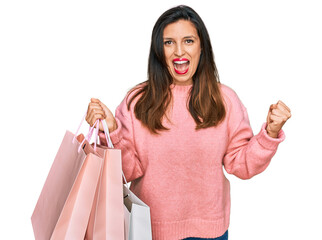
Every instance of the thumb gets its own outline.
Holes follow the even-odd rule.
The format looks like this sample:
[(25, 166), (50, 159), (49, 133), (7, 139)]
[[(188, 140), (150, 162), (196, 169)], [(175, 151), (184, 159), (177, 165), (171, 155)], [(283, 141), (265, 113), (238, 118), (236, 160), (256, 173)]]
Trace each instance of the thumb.
[(273, 108), (273, 104), (271, 105), (270, 105), (267, 116), (267, 126), (270, 122), (270, 120), (271, 112)]
[(91, 102), (94, 103), (100, 103), (100, 100), (95, 98), (91, 98)]
[(268, 112), (267, 119), (267, 123), (268, 125), (271, 121), (272, 123), (271, 118), (272, 110), (277, 108), (277, 104), (271, 104)]
[(270, 107), (270, 111), (277, 108), (277, 104), (272, 104)]
[(267, 124), (268, 125), (271, 121), (271, 108), (268, 112), (267, 119), (266, 118)]

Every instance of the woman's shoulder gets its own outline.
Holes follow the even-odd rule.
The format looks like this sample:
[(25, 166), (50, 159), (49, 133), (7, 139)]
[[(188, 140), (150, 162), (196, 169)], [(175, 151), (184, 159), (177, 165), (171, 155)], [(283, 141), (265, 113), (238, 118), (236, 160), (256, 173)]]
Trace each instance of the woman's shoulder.
[(140, 97), (142, 93), (142, 89), (146, 86), (146, 82), (142, 82), (129, 89), (124, 98), (120, 104), (118, 108), (119, 110), (128, 111), (128, 106), (130, 102), (130, 110), (134, 111), (133, 110), (133, 109), (136, 103)]
[(230, 109), (234, 106), (241, 106), (242, 104), (242, 103), (237, 94), (232, 88), (224, 84), (220, 83), (219, 86), (220, 86), (220, 90), (222, 95), (222, 97), (228, 108)]
[(142, 94), (142, 92), (143, 88), (148, 84), (145, 82), (141, 82), (143, 83), (140, 83), (131, 88), (127, 93), (125, 98), (126, 104), (128, 104), (130, 100), (131, 101), (136, 103), (139, 98)]
[(230, 87), (224, 84), (220, 83), (219, 84), (222, 95), (225, 101), (227, 99), (238, 98), (237, 93)]
[(146, 80), (145, 82), (140, 83), (136, 85), (129, 90), (127, 94), (127, 96), (132, 96), (136, 94), (142, 90), (147, 84)]

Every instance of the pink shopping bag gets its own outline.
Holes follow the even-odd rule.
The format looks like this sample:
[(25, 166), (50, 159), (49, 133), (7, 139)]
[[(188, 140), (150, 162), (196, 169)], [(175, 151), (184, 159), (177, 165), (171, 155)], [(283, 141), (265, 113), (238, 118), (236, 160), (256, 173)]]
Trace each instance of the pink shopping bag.
[(50, 239), (52, 240), (71, 239), (69, 240), (76, 239), (84, 239), (90, 215), (91, 210), (93, 205), (95, 194), (98, 184), (103, 163), (103, 158), (96, 155), (92, 153), (87, 154), (86, 158), (78, 175), (71, 190), (63, 208), (52, 235)]
[(85, 240), (120, 240), (124, 238), (124, 227), (123, 229), (124, 221), (123, 196), (122, 169), (121, 162), (121, 151), (117, 149), (109, 149), (99, 145), (97, 151), (104, 153), (104, 163), (102, 173), (96, 193), (96, 199), (93, 205)]
[(106, 141), (108, 144), (109, 148), (104, 146), (97, 146), (97, 152), (103, 156), (104, 156), (104, 164), (101, 177), (99, 182), (99, 186), (96, 190), (96, 199), (93, 206), (89, 223), (85, 239), (88, 240), (120, 240), (124, 239), (124, 218), (123, 195), (122, 170), (121, 150), (114, 149), (111, 141), (109, 137), (108, 129), (105, 120), (103, 123)]
[(77, 176), (86, 158), (86, 155), (84, 151), (79, 151), (80, 143), (74, 140), (74, 136), (71, 132), (67, 131), (60, 146), (46, 180), (39, 198), (31, 218), (35, 237), (36, 240), (46, 240), (50, 239), (60, 215), (70, 192)]
[[(36, 239), (65, 239), (76, 240), (85, 238), (85, 234), (93, 239), (114, 239), (120, 240), (124, 239), (124, 220), (122, 188), (121, 176), (122, 172), (119, 166), (121, 162), (120, 154), (116, 149), (113, 154), (108, 154), (109, 149), (105, 147), (96, 147), (96, 141), (94, 147), (80, 134), (75, 142), (76, 136), (69, 132), (67, 132), (60, 147), (46, 181), (32, 216), (32, 222)], [(105, 210), (105, 215), (96, 214), (98, 209)], [(109, 178), (103, 176), (110, 176), (114, 177), (115, 181), (109, 182)], [(109, 161), (104, 159), (117, 159), (108, 165)], [(86, 234), (87, 228), (93, 229)], [(108, 236), (108, 231), (115, 235)], [(116, 189), (119, 181), (119, 190)], [(89, 134), (92, 134), (93, 128), (92, 128)], [(106, 234), (106, 238), (100, 237)], [(117, 175), (120, 175), (118, 182)], [(119, 170), (119, 174), (114, 173)], [(122, 219), (117, 221), (114, 219)], [(120, 191), (119, 195), (116, 193)]]

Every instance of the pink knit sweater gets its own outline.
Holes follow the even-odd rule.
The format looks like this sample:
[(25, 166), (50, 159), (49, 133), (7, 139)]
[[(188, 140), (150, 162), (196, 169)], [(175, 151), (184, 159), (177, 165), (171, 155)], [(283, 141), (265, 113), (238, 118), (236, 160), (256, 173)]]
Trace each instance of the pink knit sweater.
[(171, 131), (162, 131), (160, 135), (154, 135), (149, 132), (134, 115), (133, 109), (136, 101), (132, 103), (130, 111), (127, 110), (126, 99), (117, 107), (115, 117), (119, 128), (110, 134), (114, 147), (122, 150), (123, 171), (127, 180), (132, 182), (130, 189), (144, 202), (150, 207), (151, 212), (152, 232), (154, 240), (176, 240), (188, 237), (214, 238), (222, 235), (228, 229), (230, 214), (230, 185), (223, 171), (223, 166), (228, 173), (233, 174), (242, 179), (248, 179), (265, 170), (276, 151), (279, 144), (285, 139), (284, 132), (280, 131), (278, 138), (274, 139), (268, 136), (265, 129), (266, 125), (264, 123), (261, 130), (257, 135), (253, 135), (245, 108), (234, 91), (225, 85), (219, 84), (225, 101), (227, 113), (225, 120), (219, 126), (195, 131), (195, 123), (186, 107), (187, 96), (192, 85), (188, 86), (172, 85), (173, 103), (169, 116), (171, 123), (165, 118), (163, 124)]

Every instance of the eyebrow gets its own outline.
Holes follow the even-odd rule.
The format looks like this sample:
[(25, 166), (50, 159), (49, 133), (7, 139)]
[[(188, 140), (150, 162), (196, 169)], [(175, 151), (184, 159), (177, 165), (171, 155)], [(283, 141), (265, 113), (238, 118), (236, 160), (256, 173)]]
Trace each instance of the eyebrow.
[[(188, 36), (183, 37), (183, 39), (192, 38), (196, 39), (198, 38), (193, 35), (190, 35)], [(165, 40), (171, 40), (174, 38), (167, 37), (165, 38), (163, 39)]]

